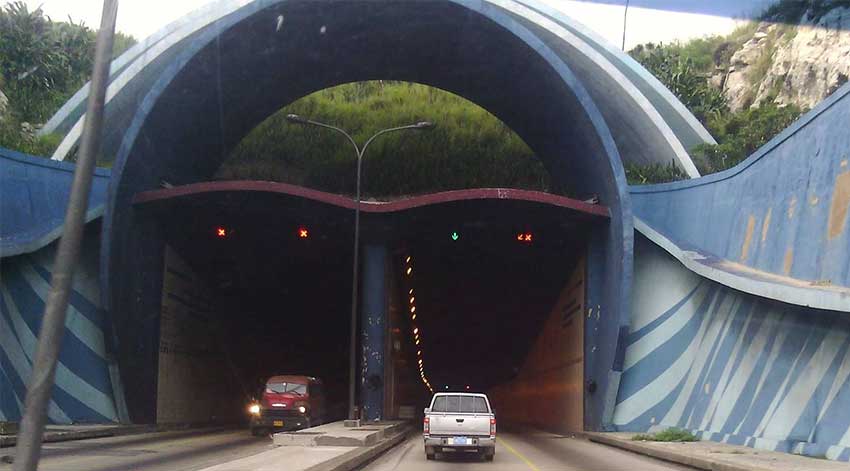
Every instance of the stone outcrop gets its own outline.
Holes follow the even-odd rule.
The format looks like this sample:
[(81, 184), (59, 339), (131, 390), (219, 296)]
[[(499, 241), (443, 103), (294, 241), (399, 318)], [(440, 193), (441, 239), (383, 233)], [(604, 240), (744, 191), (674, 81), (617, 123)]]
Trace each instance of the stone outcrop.
[(729, 67), (713, 77), (711, 82), (721, 87), (733, 111), (771, 101), (780, 104), (795, 104), (805, 109), (813, 107), (846, 82), (850, 76), (850, 8), (838, 7), (827, 11), (816, 18), (810, 10), (802, 17), (799, 25), (763, 22), (758, 25), (752, 37), (744, 43), (731, 57)]

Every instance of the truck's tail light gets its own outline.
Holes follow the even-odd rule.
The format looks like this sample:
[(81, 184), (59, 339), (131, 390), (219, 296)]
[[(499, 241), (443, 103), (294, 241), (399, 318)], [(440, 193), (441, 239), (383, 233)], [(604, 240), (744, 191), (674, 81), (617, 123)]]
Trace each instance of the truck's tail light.
[(490, 434), (491, 438), (495, 438), (496, 434), (496, 419), (491, 417), (490, 422)]
[(425, 417), (423, 423), (423, 433), (425, 434), (429, 434), (430, 432), (430, 421), (429, 417)]

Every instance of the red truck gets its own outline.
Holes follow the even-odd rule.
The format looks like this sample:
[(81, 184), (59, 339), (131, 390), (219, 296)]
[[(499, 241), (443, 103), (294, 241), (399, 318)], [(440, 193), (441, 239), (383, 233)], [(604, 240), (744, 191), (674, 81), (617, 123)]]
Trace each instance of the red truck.
[(322, 383), (320, 379), (314, 377), (298, 375), (278, 375), (270, 378), (266, 381), (259, 400), (253, 402), (249, 407), (251, 433), (256, 436), (281, 430), (296, 430), (310, 427), (317, 424), (322, 423), (325, 413), (325, 397)]

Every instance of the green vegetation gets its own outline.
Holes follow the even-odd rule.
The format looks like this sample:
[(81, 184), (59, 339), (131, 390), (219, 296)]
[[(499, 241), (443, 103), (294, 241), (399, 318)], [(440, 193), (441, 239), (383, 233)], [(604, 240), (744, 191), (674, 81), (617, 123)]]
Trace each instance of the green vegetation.
[[(60, 136), (35, 137), (29, 132), (22, 132), (22, 123), (43, 123), (87, 81), (91, 72), (95, 32), (81, 23), (53, 21), (39, 9), (30, 11), (24, 2), (16, 1), (7, 4), (0, 9), (0, 89), (9, 98), (10, 108), (0, 121), (0, 146), (38, 155), (50, 155), (61, 140)], [(136, 42), (132, 37), (117, 33), (115, 41), (114, 56), (119, 54)]]
[(425, 192), (475, 187), (511, 187), (550, 191), (550, 180), (546, 169), (524, 142), (503, 123), (483, 109), (453, 94), (423, 85), (400, 82), (360, 82), (327, 89), (298, 100), (267, 119), (244, 138), (229, 156), (217, 174), (220, 179), (253, 179), (289, 182), (332, 192), (352, 194), (355, 188), (355, 157), (353, 148), (340, 134), (321, 128), (291, 124), (285, 120), (286, 114), (292, 113), (347, 129), (359, 144), (381, 129), (426, 120), (435, 122), (437, 127), (428, 131), (405, 131), (381, 136), (368, 148), (363, 163), (363, 191), (365, 195), (407, 195)]
[(697, 437), (688, 431), (676, 428), (670, 428), (654, 434), (637, 434), (632, 437), (632, 441), (645, 441), (668, 442), (693, 442), (698, 441)]
[[(711, 37), (693, 40), (683, 44), (677, 43), (666, 45), (647, 44), (638, 46), (629, 53), (650, 71), (682, 101), (706, 127), (717, 141), (717, 145), (700, 144), (689, 151), (700, 173), (704, 175), (724, 170), (735, 166), (797, 119), (803, 111), (797, 106), (779, 106), (770, 97), (758, 107), (749, 107), (737, 112), (731, 112), (721, 91), (710, 84), (709, 79), (714, 71), (728, 68), (733, 53), (755, 33), (757, 24), (751, 23), (741, 27), (726, 37)], [(648, 167), (627, 165), (627, 176), (631, 184), (659, 183), (687, 178), (686, 174), (670, 167), (656, 164)], [(794, 27), (786, 25), (771, 31), (766, 39), (767, 45), (764, 53), (754, 66), (751, 103), (771, 63), (774, 50), (780, 40), (786, 40), (794, 34)]]
[(695, 164), (703, 174), (715, 173), (729, 168), (738, 164), (775, 136), (792, 124), (801, 115), (801, 109), (795, 105), (782, 106), (769, 102), (756, 108), (746, 109), (736, 113), (730, 113), (721, 116), (711, 122), (711, 131), (718, 143), (717, 145), (701, 144), (692, 149), (691, 154)]
[(648, 165), (639, 165), (632, 163), (625, 163), (625, 171), (628, 183), (631, 185), (640, 185), (654, 183), (662, 183), (682, 180), (688, 178), (687, 174), (672, 161), (668, 164), (664, 164), (656, 163)]
[(805, 1), (797, 0), (778, 0), (777, 2), (769, 6), (762, 14), (759, 18), (764, 20), (797, 24), (805, 13), (810, 12), (812, 20), (816, 22), (826, 13), (832, 9), (841, 7), (850, 8), (850, 0), (809, 0)]
[(721, 91), (709, 85), (708, 74), (713, 67), (713, 53), (722, 42), (717, 38), (693, 40), (685, 44), (657, 45), (651, 43), (637, 46), (629, 53), (652, 73), (680, 99), (685, 106), (703, 123), (729, 111)]

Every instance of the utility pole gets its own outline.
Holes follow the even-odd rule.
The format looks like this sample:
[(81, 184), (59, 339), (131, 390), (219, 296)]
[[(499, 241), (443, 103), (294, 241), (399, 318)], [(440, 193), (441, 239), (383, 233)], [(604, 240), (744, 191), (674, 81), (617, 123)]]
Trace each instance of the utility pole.
[(625, 51), (626, 32), (627, 26), (627, 17), (630, 1), (631, 0), (626, 0), (624, 12), (623, 27), (623, 32), (621, 50)]
[(100, 28), (97, 35), (91, 85), (81, 140), (79, 156), (75, 169), (64, 221), (63, 233), (58, 245), (51, 278), (51, 284), (46, 303), (25, 401), (25, 406), (16, 448), (14, 471), (36, 471), (39, 461), (45, 423), (47, 419), (47, 408), (53, 388), (57, 363), (64, 331), (66, 314), (73, 276), (79, 257), (88, 202), (97, 154), (100, 148), (105, 97), (108, 83), (118, 5), (118, 0), (104, 0)]

